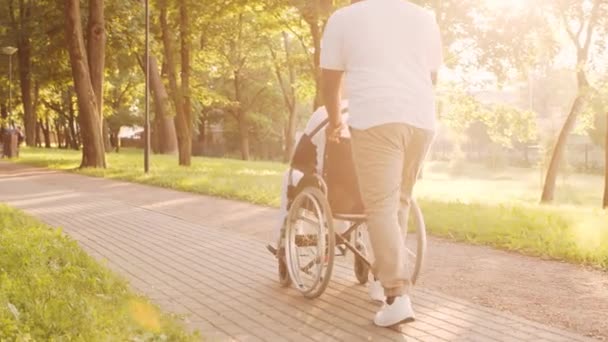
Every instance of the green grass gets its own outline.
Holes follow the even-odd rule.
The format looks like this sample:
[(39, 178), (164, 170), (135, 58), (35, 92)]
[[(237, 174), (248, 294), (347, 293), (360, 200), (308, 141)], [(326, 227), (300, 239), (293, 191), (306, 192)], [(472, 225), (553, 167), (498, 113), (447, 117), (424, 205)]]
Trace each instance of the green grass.
[(67, 171), (73, 171), (85, 175), (117, 179), (191, 192), (245, 201), (257, 204), (275, 206), (279, 206), (279, 195), (281, 183), (281, 176), (285, 169), (285, 165), (279, 163), (265, 162), (254, 162), (246, 163), (236, 160), (221, 159), (193, 158), (192, 166), (188, 168), (177, 166), (177, 160), (175, 156), (154, 155), (151, 159), (150, 174), (143, 174), (143, 156), (140, 151), (126, 149), (119, 153), (108, 154), (107, 160), (108, 168), (104, 170), (88, 169), (76, 170), (80, 163), (81, 157), (80, 153), (76, 151), (33, 149), (24, 148), (20, 153), (20, 158), (17, 162), (38, 166)]
[[(608, 270), (608, 213), (592, 208), (600, 204), (603, 180), (599, 176), (580, 174), (563, 175), (559, 181), (555, 206), (541, 206), (536, 203), (540, 192), (541, 174), (539, 170), (529, 169), (506, 168), (498, 171), (475, 165), (465, 165), (455, 169), (446, 163), (433, 162), (427, 165), (423, 178), (417, 186), (416, 193), (423, 208), (429, 231), (437, 236), (538, 256), (590, 265)], [(140, 151), (126, 150), (122, 154), (108, 154), (108, 170), (76, 170), (80, 160), (79, 152), (35, 149), (24, 149), (19, 162), (55, 169), (74, 171), (81, 174), (118, 179), (272, 206), (278, 206), (281, 176), (286, 168), (285, 164), (265, 162), (246, 162), (224, 159), (194, 158), (192, 168), (177, 167), (176, 156), (153, 156), (150, 175), (145, 175), (142, 171), (143, 157)]]
[(197, 336), (187, 334), (174, 318), (162, 314), (149, 301), (130, 292), (127, 283), (90, 257), (72, 240), (58, 230), (50, 228), (16, 210), (0, 205), (0, 341), (195, 341)]

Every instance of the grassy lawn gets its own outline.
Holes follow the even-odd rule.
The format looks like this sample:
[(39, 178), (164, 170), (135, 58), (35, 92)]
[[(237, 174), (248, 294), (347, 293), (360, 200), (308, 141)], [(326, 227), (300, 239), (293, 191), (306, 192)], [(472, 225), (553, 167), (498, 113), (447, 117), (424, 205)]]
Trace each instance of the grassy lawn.
[(187, 333), (173, 318), (164, 315), (145, 299), (130, 292), (127, 283), (91, 258), (72, 240), (61, 233), (13, 209), (0, 205), (0, 341), (195, 341), (198, 337)]
[[(540, 170), (509, 168), (497, 171), (474, 165), (469, 165), (454, 171), (447, 163), (433, 162), (427, 165), (423, 178), (417, 187), (416, 192), (424, 211), (429, 231), (434, 235), (477, 244), (482, 244), (522, 253), (591, 265), (608, 270), (608, 213), (592, 208), (599, 206), (603, 182), (600, 176), (577, 174), (562, 176), (558, 183), (556, 206), (540, 206), (536, 204), (540, 193), (541, 175)], [(285, 164), (265, 162), (247, 162), (223, 159), (193, 158), (193, 165), (189, 168), (178, 167), (175, 156), (153, 156), (150, 175), (143, 174), (143, 159), (141, 151), (126, 150), (120, 154), (108, 154), (109, 167), (105, 170), (75, 170), (80, 161), (80, 153), (71, 151), (23, 149), (19, 162), (56, 169), (74, 171), (82, 174), (130, 181), (272, 206), (279, 204), (280, 178), (286, 168)]]

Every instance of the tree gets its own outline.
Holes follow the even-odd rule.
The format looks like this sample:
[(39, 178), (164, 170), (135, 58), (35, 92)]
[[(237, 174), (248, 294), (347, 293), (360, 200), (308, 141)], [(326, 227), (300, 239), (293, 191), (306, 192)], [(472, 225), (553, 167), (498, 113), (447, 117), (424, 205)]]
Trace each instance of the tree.
[(583, 116), (591, 117), (593, 122), (588, 129), (588, 134), (593, 143), (604, 149), (605, 155), (605, 167), (604, 171), (605, 185), (602, 207), (604, 208), (608, 208), (608, 82), (604, 81), (592, 94), (585, 109)]
[(261, 2), (249, 3), (236, 3), (234, 7), (217, 18), (209, 31), (216, 38), (212, 41), (208, 42), (210, 50), (214, 50), (217, 63), (213, 68), (218, 72), (211, 73), (215, 83), (214, 87), (226, 100), (227, 104), (224, 109), (236, 121), (238, 132), (239, 147), (242, 160), (250, 160), (250, 151), (251, 115), (254, 109), (268, 92), (272, 81), (268, 77), (274, 77), (267, 72), (272, 66), (269, 62), (269, 58), (265, 37), (258, 32), (263, 32), (264, 26), (262, 22), (255, 19), (262, 13), (263, 7), (259, 6)]
[(137, 116), (137, 110), (139, 95), (143, 92), (141, 85), (141, 76), (137, 67), (134, 65), (129, 66), (125, 64), (128, 60), (125, 56), (120, 54), (115, 56), (110, 60), (111, 70), (107, 70), (106, 85), (104, 88), (106, 101), (104, 101), (108, 134), (111, 146), (106, 149), (106, 153), (110, 151), (112, 147), (118, 152), (119, 148), (118, 134), (122, 126), (132, 126), (143, 121), (141, 115)]
[(190, 165), (190, 161), (192, 150), (193, 122), (190, 80), (191, 72), (191, 49), (192, 45), (191, 38), (189, 12), (189, 6), (190, 2), (186, 0), (179, 0), (179, 14), (181, 51), (181, 88), (183, 103), (183, 112), (185, 124), (184, 130), (183, 143), (185, 152), (182, 156), (180, 152), (180, 165)]
[[(79, 113), (78, 117), (80, 125), (83, 150), (81, 167), (105, 168), (105, 158), (101, 126), (101, 118), (99, 114), (95, 91), (93, 87), (88, 59), (83, 36), (82, 21), (79, 0), (65, 0), (64, 5), (66, 37), (73, 75), (75, 89), (78, 101)], [(103, 54), (103, 50), (97, 49), (91, 50), (91, 55)], [(103, 7), (103, 0), (91, 0), (91, 2), (100, 2), (96, 5)], [(95, 59), (100, 59), (96, 55)], [(97, 11), (97, 15), (101, 14)]]
[(490, 142), (502, 147), (511, 148), (515, 145), (529, 143), (535, 140), (537, 136), (537, 129), (535, 121), (536, 114), (530, 111), (523, 111), (517, 108), (503, 104), (493, 105), (485, 105), (479, 102), (475, 97), (460, 90), (461, 86), (453, 85), (444, 90), (440, 99), (440, 120), (455, 133), (459, 140), (464, 137), (466, 133), (473, 134), (473, 140), (478, 139), (483, 140), (486, 136)]
[(33, 106), (32, 90), (32, 77), (31, 73), (32, 65), (32, 37), (36, 19), (34, 17), (39, 10), (36, 6), (37, 1), (31, 0), (8, 0), (7, 6), (12, 30), (13, 30), (16, 43), (19, 68), (19, 76), (24, 114), (24, 120), (26, 144), (29, 146), (35, 146), (36, 126), (36, 117)]
[(178, 151), (177, 138), (175, 124), (173, 117), (170, 110), (170, 100), (159, 70), (158, 62), (155, 56), (150, 56), (150, 87), (154, 102), (154, 114), (155, 140), (157, 148), (157, 152), (163, 154), (172, 154)]
[[(168, 14), (169, 8), (166, 0), (161, 0), (159, 5), (160, 9), (160, 24), (161, 26), (165, 60), (170, 90), (176, 112), (175, 123), (177, 135), (179, 154), (179, 165), (185, 166), (189, 166), (191, 162), (192, 140), (192, 133), (193, 123), (191, 115), (191, 109), (187, 108), (189, 101), (184, 99), (191, 94), (183, 94), (184, 90), (189, 90), (189, 63), (182, 67), (182, 71), (187, 70), (186, 81), (185, 86), (183, 77), (181, 87), (178, 85), (176, 71), (177, 66), (175, 61), (173, 45), (173, 36), (168, 20)], [(181, 48), (182, 62), (189, 59), (189, 52), (188, 21), (187, 10), (184, 0), (180, 1), (180, 37), (182, 41), (182, 50)]]
[(559, 1), (551, 7), (556, 17), (560, 18), (563, 25), (576, 51), (577, 94), (566, 120), (557, 139), (546, 175), (541, 199), (542, 203), (553, 202), (558, 170), (566, 148), (568, 137), (575, 127), (577, 117), (583, 109), (591, 88), (587, 75), (587, 68), (593, 46), (594, 38), (598, 33), (600, 20), (605, 20), (608, 15), (608, 3), (603, 0), (594, 0), (591, 7), (587, 10), (585, 1)]
[(587, 118), (591, 123), (587, 128), (587, 133), (594, 144), (602, 148), (605, 148), (606, 125), (605, 118), (605, 114), (608, 110), (608, 82), (605, 81), (590, 94), (589, 99), (581, 115), (582, 117)]
[[(284, 28), (296, 37), (302, 47), (307, 53), (308, 72), (315, 85), (315, 95), (313, 103), (313, 109), (319, 108), (322, 104), (321, 93), (321, 70), (320, 66), (321, 46), (321, 41), (323, 30), (329, 16), (335, 9), (345, 5), (350, 4), (349, 0), (273, 0), (265, 2), (266, 7), (279, 22), (283, 24)], [(307, 28), (307, 33), (298, 29), (300, 25), (293, 25), (294, 21), (289, 16), (283, 17), (277, 12), (277, 8), (282, 9), (283, 13), (288, 13), (290, 8), (296, 9), (299, 16)]]
[[(137, 2), (109, 2), (105, 11), (112, 14), (108, 19), (108, 64), (106, 68), (108, 73), (129, 69), (134, 71), (139, 68), (140, 74), (136, 75), (129, 73), (129, 77), (119, 82), (138, 83), (131, 89), (137, 89), (144, 84), (145, 70), (144, 56), (141, 48), (144, 44), (144, 36), (142, 28), (144, 24), (144, 4), (142, 0)], [(157, 30), (158, 24), (152, 16), (151, 21), (150, 82), (150, 88), (153, 104), (153, 119), (151, 135), (153, 151), (157, 153), (168, 154), (176, 153), (178, 149), (175, 128), (174, 117), (172, 113), (170, 99), (162, 79), (160, 68), (157, 56), (163, 54), (156, 40), (155, 34)], [(104, 115), (107, 121), (111, 119), (111, 115)], [(143, 95), (143, 90), (138, 93)]]
[[(285, 128), (285, 147), (283, 159), (284, 162), (289, 161), (295, 148), (295, 139), (297, 119), (297, 105), (296, 82), (296, 72), (294, 62), (292, 58), (292, 49), (289, 36), (285, 31), (282, 34), (284, 57), (284, 65), (282, 65), (277, 53), (271, 42), (268, 43), (274, 66), (274, 70), (283, 96), (283, 100), (288, 113), (287, 122)], [(287, 69), (287, 76), (283, 76), (283, 69)]]
[(87, 34), (87, 54), (89, 65), (91, 82), (95, 95), (98, 115), (104, 143), (104, 149), (109, 149), (110, 146), (107, 125), (104, 125), (103, 104), (103, 91), (104, 79), (105, 57), (106, 37), (104, 13), (104, 0), (89, 0), (89, 14)]

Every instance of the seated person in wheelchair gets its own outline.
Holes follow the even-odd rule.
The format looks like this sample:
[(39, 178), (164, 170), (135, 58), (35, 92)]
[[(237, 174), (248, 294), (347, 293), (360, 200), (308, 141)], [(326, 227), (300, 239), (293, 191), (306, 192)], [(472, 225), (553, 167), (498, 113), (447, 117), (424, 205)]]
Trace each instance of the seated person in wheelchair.
[[(284, 173), (282, 182), (280, 210), (278, 223), (273, 232), (271, 239), (271, 243), (267, 247), (270, 252), (276, 255), (276, 244), (279, 240), (281, 231), (288, 213), (290, 202), (294, 199), (298, 189), (298, 185), (303, 185), (301, 182), (305, 177), (314, 174), (322, 176), (324, 171), (324, 165), (326, 141), (326, 129), (328, 121), (328, 115), (325, 107), (319, 107), (312, 115), (307, 123), (304, 131), (298, 137), (295, 151), (290, 164), (290, 168)], [(342, 101), (342, 120), (346, 122), (348, 115), (347, 101)], [(345, 223), (337, 222), (336, 229), (346, 228)]]

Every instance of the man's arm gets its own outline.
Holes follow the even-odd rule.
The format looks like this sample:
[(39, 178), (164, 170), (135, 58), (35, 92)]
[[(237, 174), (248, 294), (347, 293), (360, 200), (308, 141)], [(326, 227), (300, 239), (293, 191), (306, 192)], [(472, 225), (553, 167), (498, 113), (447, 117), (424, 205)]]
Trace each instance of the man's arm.
[(334, 133), (333, 130), (341, 128), (342, 124), (341, 113), (341, 90), (343, 75), (343, 71), (336, 70), (322, 69), (322, 94), (326, 109), (328, 113), (329, 123), (329, 128), (328, 133)]
[(344, 24), (339, 10), (328, 19), (323, 36), (321, 50), (321, 66), (322, 70), (321, 83), (322, 96), (328, 113), (329, 123), (326, 133), (329, 139), (333, 139), (339, 136), (341, 125), (342, 127), (341, 112), (341, 90), (343, 74), (346, 69), (345, 54), (343, 50), (344, 42)]

